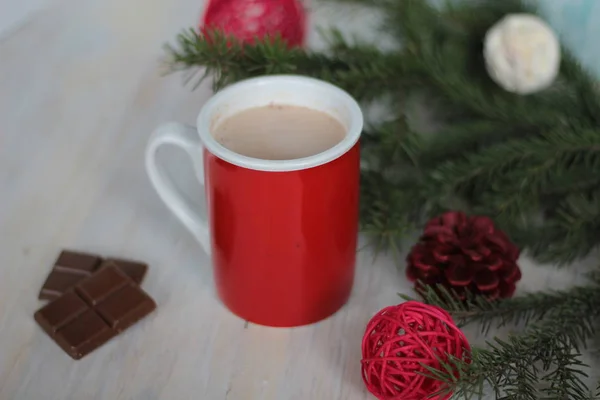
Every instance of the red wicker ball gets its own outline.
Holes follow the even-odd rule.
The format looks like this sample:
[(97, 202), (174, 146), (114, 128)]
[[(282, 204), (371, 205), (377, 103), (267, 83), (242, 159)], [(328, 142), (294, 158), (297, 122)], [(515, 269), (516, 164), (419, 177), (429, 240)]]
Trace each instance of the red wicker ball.
[(257, 38), (261, 39), (266, 35), (274, 36), (278, 33), (288, 46), (302, 46), (304, 42), (306, 29), (306, 16), (303, 6), (299, 0), (210, 0), (205, 11), (201, 24), (201, 31), (218, 29), (227, 34), (232, 35), (238, 40), (245, 43), (251, 43)]
[(444, 394), (427, 397), (444, 389), (443, 382), (418, 374), (428, 372), (420, 363), (437, 369), (441, 369), (439, 360), (447, 360), (449, 354), (461, 359), (468, 360), (470, 345), (462, 332), (454, 323), (450, 315), (444, 309), (414, 301), (409, 301), (399, 305), (387, 307), (376, 314), (367, 325), (362, 344), (362, 372), (363, 380), (369, 391), (380, 400), (421, 400), (426, 399), (447, 400), (452, 394)]

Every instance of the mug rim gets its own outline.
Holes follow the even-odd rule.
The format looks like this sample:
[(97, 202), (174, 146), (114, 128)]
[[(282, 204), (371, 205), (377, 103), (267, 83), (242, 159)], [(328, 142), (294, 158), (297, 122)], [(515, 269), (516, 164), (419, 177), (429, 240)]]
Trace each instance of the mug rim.
[[(272, 172), (281, 172), (303, 170), (326, 164), (340, 157), (349, 151), (359, 140), (363, 127), (363, 114), (356, 100), (344, 90), (330, 83), (314, 78), (298, 75), (267, 75), (247, 79), (231, 84), (215, 94), (208, 100), (202, 108), (197, 118), (197, 130), (204, 148), (212, 154), (227, 162), (244, 168)], [(283, 160), (272, 160), (262, 159), (245, 156), (228, 149), (217, 142), (211, 134), (210, 130), (215, 109), (219, 104), (235, 95), (236, 91), (266, 84), (271, 85), (299, 84), (310, 85), (329, 91), (342, 101), (343, 105), (349, 110), (350, 117), (344, 138), (334, 146), (322, 152), (307, 157)]]

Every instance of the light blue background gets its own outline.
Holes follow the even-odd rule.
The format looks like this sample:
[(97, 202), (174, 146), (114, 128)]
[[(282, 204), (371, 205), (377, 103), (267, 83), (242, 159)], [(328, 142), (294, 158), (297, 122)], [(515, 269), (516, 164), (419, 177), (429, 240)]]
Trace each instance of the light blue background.
[(540, 10), (550, 24), (560, 36), (563, 42), (578, 58), (583, 64), (600, 77), (600, 0), (537, 0), (540, 6)]

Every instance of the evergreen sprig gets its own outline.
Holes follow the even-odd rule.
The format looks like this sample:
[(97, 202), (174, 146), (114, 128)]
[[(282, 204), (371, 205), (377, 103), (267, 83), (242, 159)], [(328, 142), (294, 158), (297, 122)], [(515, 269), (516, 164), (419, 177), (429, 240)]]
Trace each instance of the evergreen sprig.
[[(363, 103), (380, 102), (389, 107), (391, 117), (383, 121), (371, 121), (362, 136), (361, 227), (379, 249), (398, 249), (403, 238), (443, 211), (455, 209), (490, 216), (521, 248), (540, 261), (563, 265), (586, 256), (600, 244), (600, 97), (598, 83), (563, 45), (560, 75), (552, 88), (525, 97), (503, 91), (488, 76), (482, 54), (482, 38), (489, 27), (508, 13), (535, 12), (530, 3), (517, 0), (457, 0), (440, 9), (423, 0), (332, 0), (378, 8), (383, 16), (381, 31), (397, 39), (398, 49), (383, 51), (376, 44), (348, 40), (336, 30), (325, 33), (329, 48), (323, 52), (288, 47), (280, 37), (260, 37), (253, 43), (242, 43), (215, 30), (204, 34), (189, 29), (178, 35), (174, 44), (166, 47), (167, 65), (173, 70), (184, 70), (196, 85), (209, 77), (215, 90), (242, 79), (268, 74), (302, 74), (326, 80), (342, 87)], [(457, 398), (478, 398), (491, 390), (498, 399), (545, 399), (552, 400), (600, 398), (600, 385), (586, 387), (586, 366), (579, 355), (600, 324), (600, 267), (591, 274), (589, 284), (564, 291), (550, 291), (494, 302), (471, 296), (463, 303), (441, 288), (430, 288), (421, 293), (425, 301), (448, 309), (459, 324), (478, 323), (485, 334), (492, 326), (515, 325), (520, 329), (503, 340), (494, 338), (485, 349), (474, 349), (470, 362), (452, 358), (439, 370), (430, 370), (431, 376), (446, 382)]]
[(420, 294), (426, 303), (441, 306), (448, 310), (459, 325), (475, 322), (479, 323), (485, 334), (492, 325), (497, 328), (508, 325), (525, 326), (525, 331), (511, 334), (504, 340), (494, 338), (485, 349), (473, 349), (471, 360), (467, 361), (451, 357), (439, 371), (429, 368), (430, 376), (448, 383), (447, 389), (459, 397), (470, 398), (481, 393), (483, 387), (493, 388), (497, 399), (589, 399), (591, 392), (585, 384), (589, 367), (582, 362), (580, 352), (596, 334), (595, 326), (600, 316), (600, 286), (593, 280), (589, 285), (574, 287), (568, 290), (529, 294), (521, 297), (497, 302), (488, 301), (480, 297), (468, 296), (467, 301), (459, 301), (453, 293), (443, 287), (424, 287)]

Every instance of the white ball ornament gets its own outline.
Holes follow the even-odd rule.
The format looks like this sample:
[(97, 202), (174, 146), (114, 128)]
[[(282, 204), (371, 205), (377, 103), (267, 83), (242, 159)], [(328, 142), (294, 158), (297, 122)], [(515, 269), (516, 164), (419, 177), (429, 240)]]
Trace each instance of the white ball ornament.
[(560, 45), (556, 36), (550, 27), (542, 20), (534, 15), (526, 14), (510, 14), (495, 24), (486, 34), (484, 42), (484, 56), (488, 73), (496, 83), (507, 91), (523, 95), (534, 93), (549, 87), (558, 75), (560, 64)]

